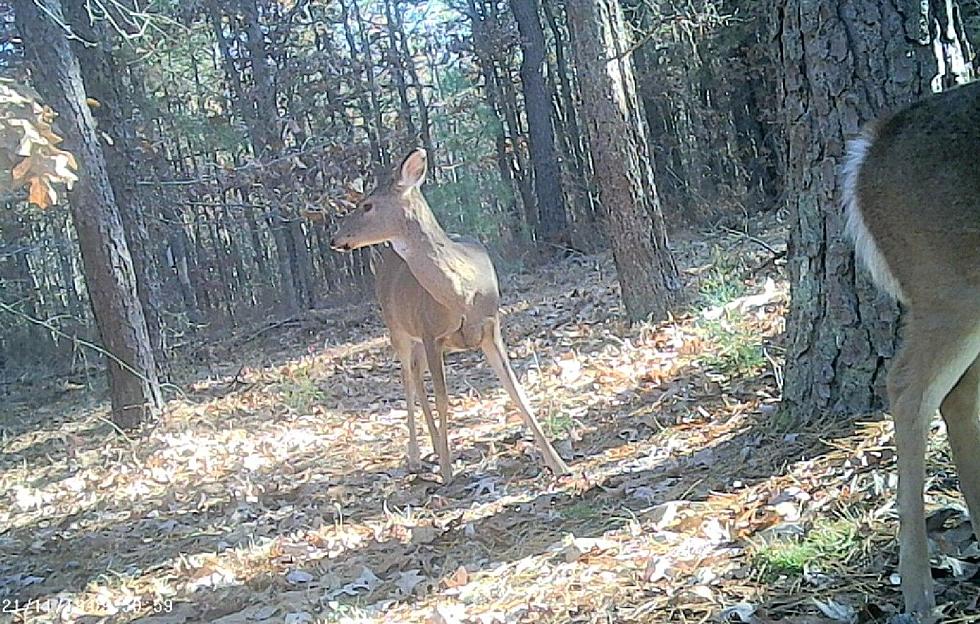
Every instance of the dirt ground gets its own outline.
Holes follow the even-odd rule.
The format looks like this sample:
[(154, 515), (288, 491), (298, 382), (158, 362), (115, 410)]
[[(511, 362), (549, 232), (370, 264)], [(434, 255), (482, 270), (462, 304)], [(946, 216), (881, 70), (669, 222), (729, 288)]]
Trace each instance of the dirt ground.
[[(788, 298), (782, 225), (774, 220), (751, 234), (725, 231), (674, 240), (688, 298), (670, 321), (630, 327), (622, 321), (612, 260), (605, 255), (574, 257), (504, 279), (505, 335), (516, 368), (548, 433), (574, 473), (557, 480), (541, 468), (533, 442), (479, 354), (453, 354), (448, 363), (453, 415), (450, 434), (456, 479), (442, 485), (431, 453), (421, 475), (406, 471), (407, 436), (402, 388), (373, 301), (313, 313), (290, 322), (249, 328), (202, 348), (208, 366), (178, 365), (177, 386), (159, 423), (125, 436), (112, 429), (99, 388), (61, 382), (55, 388), (16, 388), (0, 407), (0, 622), (289, 622), (426, 622), (435, 624), (673, 622), (882, 622), (898, 610), (894, 455), (890, 423), (879, 416), (798, 424), (779, 410), (783, 321)], [(948, 604), (948, 622), (977, 622), (979, 552), (965, 520), (942, 436), (936, 434), (930, 453), (931, 524), (940, 601)]]

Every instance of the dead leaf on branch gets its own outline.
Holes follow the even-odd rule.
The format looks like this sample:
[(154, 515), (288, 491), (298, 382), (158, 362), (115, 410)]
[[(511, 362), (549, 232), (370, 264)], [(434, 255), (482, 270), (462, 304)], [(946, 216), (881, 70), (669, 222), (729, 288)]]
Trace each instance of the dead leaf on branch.
[(0, 181), (0, 188), (10, 191), (25, 186), (29, 186), (28, 201), (43, 209), (52, 205), (59, 199), (53, 185), (64, 184), (69, 190), (77, 179), (77, 163), (73, 155), (57, 146), (63, 139), (51, 129), (55, 114), (50, 108), (39, 105), (34, 96), (18, 85), (15, 90), (12, 81), (0, 80), (0, 149), (3, 153), (0, 161), (10, 168), (10, 178)]

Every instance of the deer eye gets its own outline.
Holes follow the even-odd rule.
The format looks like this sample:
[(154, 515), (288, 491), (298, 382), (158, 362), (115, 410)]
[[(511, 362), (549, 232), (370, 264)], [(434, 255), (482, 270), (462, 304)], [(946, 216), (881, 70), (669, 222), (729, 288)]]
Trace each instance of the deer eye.
[(367, 202), (363, 204), (363, 211), (366, 213), (371, 211), (374, 207), (373, 203), (369, 202)]

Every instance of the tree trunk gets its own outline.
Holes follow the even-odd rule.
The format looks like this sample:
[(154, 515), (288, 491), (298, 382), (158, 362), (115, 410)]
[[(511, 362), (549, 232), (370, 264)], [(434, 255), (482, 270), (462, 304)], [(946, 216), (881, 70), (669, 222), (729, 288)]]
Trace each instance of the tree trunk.
[(428, 106), (426, 102), (423, 87), (409, 43), (407, 34), (404, 27), (404, 9), (400, 3), (396, 1), (394, 14), (396, 27), (398, 32), (401, 49), (401, 57), (406, 66), (407, 75), (411, 78), (415, 93), (415, 104), (419, 114), (420, 124), (420, 134), (422, 142), (428, 153), (429, 167), (433, 181), (438, 181), (439, 165), (441, 154), (436, 153), (435, 146), (431, 134), (431, 124)]
[(393, 0), (384, 0), (383, 4), (385, 13), (386, 29), (389, 45), (387, 52), (388, 67), (391, 71), (399, 99), (401, 115), (408, 137), (408, 141), (416, 141), (420, 138), (413, 117), (412, 110), (408, 95), (407, 81), (405, 76), (404, 61), (397, 39), (397, 28), (392, 6)]
[(635, 93), (628, 92), (633, 85), (631, 60), (628, 54), (616, 51), (628, 48), (628, 42), (623, 39), (623, 18), (616, 0), (567, 0), (568, 23), (574, 34), (573, 44), (582, 98), (583, 120), (587, 129), (595, 173), (594, 180), (606, 213), (606, 221), (627, 315), (631, 320), (638, 321), (650, 317), (660, 319), (666, 315), (678, 283), (678, 272), (668, 247), (661, 209), (653, 181), (643, 122), (639, 119)]
[(69, 197), (82, 255), (89, 295), (104, 347), (113, 356), (107, 361), (113, 421), (120, 427), (136, 427), (160, 407), (161, 399), (155, 364), (142, 307), (137, 295), (133, 265), (112, 188), (107, 177), (105, 161), (88, 107), (78, 64), (63, 30), (64, 17), (60, 0), (18, 0), (14, 3), (18, 29), (24, 40), (26, 55), (33, 65), (33, 79), (38, 91), (59, 115), (59, 125), (65, 137), (65, 147), (77, 157), (81, 176)]
[[(367, 91), (362, 85), (357, 88), (357, 96), (358, 108), (362, 118), (363, 126), (368, 138), (373, 159), (380, 164), (385, 163), (385, 154), (380, 142), (379, 135), (381, 127), (376, 123), (380, 120), (372, 114), (372, 108), (367, 96)], [(371, 66), (361, 61), (354, 32), (350, 23), (351, 19), (350, 12), (346, 0), (340, 0), (339, 3), (345, 38), (347, 42), (351, 61), (351, 72), (359, 78), (363, 73), (373, 77)], [(371, 120), (375, 121), (375, 125), (372, 125)]]
[(522, 59), (520, 71), (528, 126), (529, 146), (534, 188), (537, 204), (537, 222), (535, 228), (539, 241), (557, 244), (565, 242), (566, 217), (552, 122), (552, 92), (548, 87), (543, 73), (545, 62), (546, 44), (538, 12), (540, 0), (510, 0), (510, 6), (516, 20), (521, 37)]
[(498, 90), (497, 98), (509, 129), (512, 158), (513, 176), (522, 200), (524, 211), (525, 220), (529, 228), (534, 226), (537, 221), (537, 206), (535, 202), (531, 179), (531, 173), (528, 166), (525, 147), (521, 144), (523, 135), (516, 90), (511, 69), (506, 63), (491, 63), (491, 72)]
[(948, 31), (944, 13), (932, 10), (945, 0), (926, 2), (868, 3), (845, 0), (781, 0), (776, 22), (781, 70), (782, 121), (786, 130), (786, 190), (791, 226), (789, 262), (792, 300), (788, 322), (784, 399), (788, 410), (802, 421), (828, 414), (865, 413), (881, 406), (884, 395), (884, 362), (895, 353), (897, 306), (875, 290), (863, 271), (856, 272), (851, 244), (845, 239), (843, 211), (839, 204), (840, 175), (845, 139), (856, 134), (861, 124), (885, 111), (927, 95), (938, 68), (931, 33), (921, 27), (939, 20), (943, 34)]
[(474, 42), (475, 61), (479, 68), (484, 80), (484, 97), (494, 114), (490, 124), (494, 134), (496, 162), (502, 180), (512, 192), (512, 196), (507, 203), (510, 212), (519, 222), (524, 220), (524, 212), (518, 204), (518, 198), (525, 199), (521, 193), (521, 188), (516, 179), (507, 146), (507, 133), (500, 93), (497, 87), (492, 56), (489, 51), (492, 42), (483, 23), (484, 17), (478, 9), (474, 0), (468, 0), (468, 14), (470, 18)]
[(299, 218), (291, 215), (287, 225), (290, 242), (290, 252), (293, 271), (298, 287), (298, 295), (301, 299), (303, 309), (309, 309), (316, 306), (316, 295), (314, 291), (314, 282), (312, 268), (312, 262), (306, 233)]
[(354, 21), (357, 27), (363, 56), (362, 62), (367, 83), (371, 114), (378, 137), (379, 163), (385, 167), (391, 164), (391, 157), (389, 146), (381, 133), (384, 127), (381, 103), (379, 97), (378, 86), (375, 79), (374, 61), (367, 28), (361, 14), (357, 0), (350, 0), (350, 5)]
[(561, 26), (554, 6), (555, 0), (542, 0), (542, 7), (555, 43), (554, 48), (555, 67), (553, 73), (557, 77), (560, 107), (559, 130), (565, 155), (561, 162), (562, 166), (563, 185), (567, 194), (566, 217), (573, 222), (571, 246), (590, 252), (609, 247), (605, 237), (597, 241), (594, 234), (598, 214), (591, 194), (585, 181), (591, 177), (591, 166), (584, 148), (583, 134), (580, 127), (575, 96), (576, 90), (572, 83), (573, 71), (566, 54), (569, 39)]
[(111, 138), (102, 148), (105, 157), (107, 172), (118, 206), (135, 272), (137, 291), (145, 315), (148, 333), (159, 372), (165, 375), (166, 359), (160, 298), (159, 275), (145, 216), (148, 209), (132, 171), (133, 167), (144, 160), (137, 143), (132, 92), (124, 82), (127, 69), (113, 57), (111, 38), (106, 31), (97, 32), (81, 4), (74, 2), (66, 13), (75, 32), (85, 39), (96, 44), (77, 45), (74, 49), (78, 58), (86, 93), (101, 104), (92, 112), (100, 131)]

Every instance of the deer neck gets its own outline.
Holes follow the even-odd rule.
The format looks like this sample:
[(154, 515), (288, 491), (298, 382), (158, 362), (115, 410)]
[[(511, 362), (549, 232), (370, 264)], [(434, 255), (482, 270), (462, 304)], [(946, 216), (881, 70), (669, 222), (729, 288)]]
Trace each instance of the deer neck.
[(475, 295), (475, 270), (471, 262), (458, 243), (452, 241), (436, 220), (430, 209), (418, 191), (412, 191), (419, 196), (410, 198), (413, 204), (409, 221), (401, 236), (391, 241), (394, 251), (403, 258), (413, 275), (424, 289), (439, 303), (462, 316), (466, 316)]

